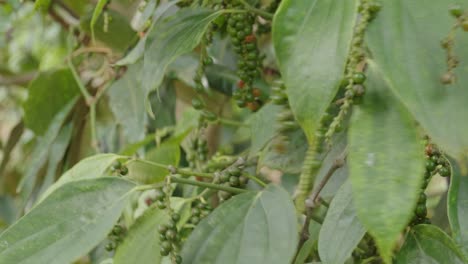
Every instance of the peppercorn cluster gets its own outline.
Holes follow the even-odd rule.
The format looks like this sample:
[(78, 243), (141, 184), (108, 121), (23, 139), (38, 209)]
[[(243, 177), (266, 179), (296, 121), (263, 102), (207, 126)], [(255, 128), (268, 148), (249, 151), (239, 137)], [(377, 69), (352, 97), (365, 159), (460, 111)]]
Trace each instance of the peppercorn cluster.
[(362, 70), (358, 70), (358, 66), (363, 69), (365, 67), (361, 66), (365, 63), (365, 50), (364, 39), (365, 31), (370, 21), (374, 19), (381, 8), (380, 3), (372, 0), (361, 0), (359, 6), (359, 17), (353, 35), (350, 50), (347, 61), (344, 80), (340, 84), (343, 89), (344, 86), (345, 92), (344, 97), (341, 101), (340, 111), (333, 121), (330, 125), (325, 135), (327, 142), (330, 142), (333, 135), (345, 118), (352, 104), (359, 102), (359, 98), (364, 94), (365, 90), (364, 84), (366, 77)]
[[(248, 178), (242, 175), (245, 167), (245, 162), (243, 159), (239, 159), (227, 168), (222, 171), (216, 173), (215, 182), (222, 185), (230, 187), (240, 188), (244, 188), (248, 182)], [(225, 191), (218, 191), (218, 196), (221, 202), (226, 200), (232, 197), (232, 193)]]
[(425, 193), (425, 189), (426, 189), (433, 175), (438, 174), (443, 177), (448, 177), (451, 173), (450, 168), (450, 164), (437, 147), (432, 143), (427, 144), (425, 149), (426, 157), (426, 162), (424, 178), (421, 188), (417, 204), (415, 209), (413, 218), (410, 225), (425, 224), (430, 224), (430, 221), (427, 217), (427, 211), (426, 202), (427, 198)]
[[(233, 50), (238, 56), (237, 74), (240, 79), (237, 89), (233, 93), (233, 97), (239, 107), (248, 107), (250, 110), (255, 111), (261, 106), (260, 95), (261, 95), (260, 90), (253, 87), (254, 80), (260, 76), (262, 61), (257, 45), (257, 40), (253, 30), (253, 26), (255, 23), (255, 16), (249, 13), (235, 13), (229, 15), (227, 21), (227, 32), (229, 35), (233, 46)], [(242, 10), (243, 6), (239, 1), (232, 1), (229, 7)]]
[(111, 171), (117, 173), (122, 176), (124, 176), (128, 174), (128, 172), (129, 172), (127, 167), (123, 165), (122, 164), (120, 161), (115, 161), (111, 166)]
[(115, 225), (112, 230), (108, 235), (108, 239), (109, 241), (105, 248), (108, 251), (112, 251), (116, 249), (118, 245), (122, 242), (124, 238), (126, 233), (126, 229), (120, 225)]
[(166, 256), (170, 255), (174, 263), (179, 264), (182, 262), (182, 258), (179, 254), (181, 247), (181, 237), (178, 231), (177, 223), (180, 219), (180, 215), (177, 213), (171, 213), (171, 219), (165, 224), (163, 224), (158, 227), (158, 231), (160, 235), (160, 242), (161, 240), (160, 248), (160, 252), (161, 256)]
[(190, 224), (196, 225), (204, 218), (206, 217), (212, 212), (213, 208), (208, 203), (204, 203), (200, 201), (197, 201), (192, 203), (192, 207), (190, 216), (189, 221)]
[(209, 150), (208, 149), (207, 140), (199, 135), (198, 137), (193, 138), (190, 142), (190, 151), (188, 151), (187, 156), (187, 160), (189, 163), (189, 167), (192, 168), (196, 168), (196, 161), (203, 162), (207, 160)]

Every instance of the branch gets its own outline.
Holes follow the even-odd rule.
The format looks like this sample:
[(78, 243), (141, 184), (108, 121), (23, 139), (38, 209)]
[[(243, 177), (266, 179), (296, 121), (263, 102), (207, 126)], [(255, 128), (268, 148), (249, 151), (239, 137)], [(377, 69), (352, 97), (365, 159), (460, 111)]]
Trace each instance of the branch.
[(317, 198), (319, 197), (320, 193), (330, 179), (338, 169), (344, 166), (346, 160), (347, 154), (347, 150), (346, 148), (336, 160), (335, 160), (325, 176), (319, 184), (317, 188), (310, 196), (306, 203), (308, 207), (315, 208), (317, 205)]
[(26, 73), (19, 75), (7, 76), (9, 77), (0, 75), (0, 86), (6, 86), (17, 85), (22, 86), (26, 85), (36, 77), (37, 73), (38, 72), (29, 72), (31, 73)]

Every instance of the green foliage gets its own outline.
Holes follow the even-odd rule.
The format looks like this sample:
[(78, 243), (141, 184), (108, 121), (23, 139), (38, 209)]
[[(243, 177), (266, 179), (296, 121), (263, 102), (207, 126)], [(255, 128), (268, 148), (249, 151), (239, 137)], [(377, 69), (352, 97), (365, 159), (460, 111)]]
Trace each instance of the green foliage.
[(276, 186), (271, 185), (259, 193), (250, 192), (240, 195), (225, 203), (206, 219), (199, 224), (184, 247), (183, 258), (187, 263), (238, 263), (238, 259), (248, 263), (288, 263), (293, 256), (296, 246), (297, 237), (294, 207), (287, 192)]
[[(372, 67), (369, 77), (367, 96), (362, 105), (356, 108), (351, 120), (349, 136), (349, 157), (350, 177), (353, 188), (353, 196), (359, 217), (364, 225), (375, 238), (381, 254), (387, 262), (390, 262), (391, 254), (400, 233), (410, 220), (414, 206), (416, 202), (424, 173), (424, 153), (422, 145), (418, 139), (417, 131), (408, 113), (392, 96), (386, 89), (385, 84)], [(400, 146), (404, 146), (406, 151), (402, 152)]]
[(313, 140), (320, 119), (325, 112), (337, 91), (345, 65), (348, 51), (350, 46), (354, 22), (356, 18), (356, 1), (347, 1), (343, 3), (338, 1), (304, 1), (284, 0), (281, 4), (274, 20), (273, 27), (273, 37), (276, 51), (291, 107), (298, 121), (301, 125), (309, 141)]
[(107, 0), (19, 1), (7, 0), (0, 5), (0, 93), (0, 263), (99, 263), (103, 264), (260, 263), (296, 264), (315, 263), (346, 264), (355, 263), (468, 263), (468, 126), (466, 120), (468, 95), (468, 4), (453, 1), (305, 0), (203, 0), (145, 1)]
[(134, 185), (128, 181), (116, 178), (105, 177), (105, 178), (76, 181), (63, 185), (51, 194), (17, 222), (1, 234), (0, 261), (4, 263), (66, 263), (74, 260), (91, 249), (104, 238), (122, 212), (126, 195)]

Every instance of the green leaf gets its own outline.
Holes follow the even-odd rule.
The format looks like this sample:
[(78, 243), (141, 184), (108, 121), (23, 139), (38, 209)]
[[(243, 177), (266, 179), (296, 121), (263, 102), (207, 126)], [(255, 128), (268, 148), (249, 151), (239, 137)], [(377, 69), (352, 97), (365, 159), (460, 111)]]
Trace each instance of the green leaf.
[(23, 203), (27, 202), (34, 188), (34, 184), (36, 180), (37, 175), (46, 162), (49, 155), (49, 150), (59, 134), (61, 128), (69, 113), (76, 102), (76, 98), (70, 102), (55, 116), (50, 125), (46, 133), (42, 136), (38, 138), (37, 144), (31, 154), (32, 159), (28, 165), (24, 175), (20, 182), (16, 191), (20, 192), (23, 199)]
[(147, 94), (151, 91), (159, 87), (164, 76), (167, 66), (177, 58), (185, 53), (189, 52), (195, 48), (201, 40), (209, 24), (220, 15), (223, 11), (215, 12), (205, 9), (182, 9), (172, 16), (166, 19), (160, 20), (155, 24), (152, 33), (154, 39), (146, 51), (145, 49), (143, 75), (142, 80), (143, 86)]
[(94, 9), (90, 23), (90, 28), (91, 32), (92, 40), (95, 41), (95, 36), (94, 29), (95, 25), (105, 6), (108, 2), (110, 0), (98, 0), (98, 1), (95, 8)]
[(141, 217), (139, 217), (129, 230), (122, 244), (118, 246), (114, 258), (114, 264), (124, 264), (133, 263), (148, 264), (161, 263), (162, 257), (159, 252), (160, 242), (158, 230), (158, 226), (167, 222), (170, 219), (165, 210), (161, 210), (155, 207), (149, 207)]
[(136, 63), (143, 55), (145, 50), (147, 41), (150, 35), (150, 40), (153, 39), (151, 32), (155, 25), (161, 18), (165, 17), (169, 14), (172, 14), (173, 7), (180, 1), (172, 1), (165, 3), (160, 3), (154, 12), (152, 12), (154, 8), (155, 2), (152, 1), (148, 3), (144, 13), (142, 15), (141, 19), (143, 19), (141, 24), (136, 27), (143, 27), (147, 20), (151, 17), (153, 23), (147, 31), (145, 36), (139, 40), (137, 44), (132, 49), (125, 57), (116, 62), (116, 65), (122, 66)]
[(421, 263), (443, 263), (458, 264), (467, 263), (468, 260), (466, 260), (457, 246), (450, 237), (437, 227), (430, 225), (417, 225), (411, 229), (407, 236), (404, 244), (396, 257), (396, 264)]
[(30, 83), (28, 97), (23, 106), (24, 110), (24, 117), (25, 125), (39, 135), (43, 135), (47, 130), (56, 114), (60, 111), (79, 94), (79, 88), (70, 70), (66, 69), (46, 72), (39, 74), (37, 78)]
[(146, 117), (145, 107), (141, 100), (145, 97), (145, 93), (141, 86), (140, 75), (142, 67), (142, 62), (134, 65), (129, 66), (128, 70), (122, 78), (112, 84), (108, 91), (109, 97), (109, 104), (117, 122), (121, 125), (129, 143), (132, 143), (143, 139), (145, 135)]
[(381, 71), (390, 88), (415, 117), (419, 123), (437, 144), (447, 152), (456, 157), (462, 154), (468, 154), (468, 122), (459, 122), (468, 116), (468, 109), (466, 105), (468, 98), (468, 90), (465, 86), (468, 82), (468, 50), (465, 45), (468, 41), (468, 34), (457, 32), (458, 37), (455, 41), (455, 53), (461, 62), (455, 71), (457, 79), (456, 83), (452, 85), (441, 85), (440, 76), (447, 71), (445, 50), (439, 45), (443, 38), (447, 36), (455, 20), (448, 11), (449, 6), (456, 1), (437, 1), (417, 0), (411, 1), (397, 0), (395, 1), (387, 1), (375, 20), (371, 22), (368, 32), (368, 44), (379, 71)]
[[(168, 174), (168, 169), (164, 168), (157, 167), (144, 162), (140, 160), (133, 160), (128, 164), (129, 174), (129, 178), (137, 181), (143, 183), (148, 184), (155, 183), (163, 181)], [(161, 164), (177, 166), (179, 162), (180, 158), (180, 152), (179, 141), (168, 141), (161, 144), (160, 146), (149, 151), (146, 154), (145, 160), (147, 160)]]
[[(107, 31), (105, 25), (105, 16), (99, 16), (93, 28), (95, 33), (96, 40), (102, 42), (107, 46), (111, 48), (118, 53), (126, 51), (129, 46), (136, 41), (137, 36), (135, 31), (131, 28), (129, 18), (123, 14), (122, 14), (111, 9), (108, 9), (106, 12), (111, 20), (108, 22)], [(80, 26), (83, 32), (91, 35), (91, 28), (90, 28), (93, 12), (88, 12), (80, 17)]]
[(250, 123), (251, 125), (251, 142), (250, 155), (255, 156), (259, 151), (263, 149), (268, 142), (275, 136), (276, 130), (276, 117), (282, 107), (274, 104), (267, 104), (254, 114)]
[(298, 121), (304, 130), (309, 141), (313, 140), (315, 131), (320, 119), (335, 96), (342, 78), (356, 18), (357, 0), (344, 1), (332, 0), (326, 1), (312, 0), (306, 1), (286, 0), (282, 1), (273, 21), (273, 40), (282, 76), (286, 86), (291, 107)]
[(450, 184), (450, 188), (448, 194), (448, 199), (447, 203), (448, 215), (453, 238), (460, 246), (467, 257), (468, 255), (468, 177), (467, 172), (463, 173), (459, 164), (455, 160), (451, 160), (452, 172)]
[(54, 192), (8, 229), (0, 235), (0, 263), (31, 264), (43, 263), (56, 264), (70, 263), (89, 251), (103, 239), (104, 239), (119, 217), (125, 204), (123, 200), (134, 185), (128, 181), (115, 177), (107, 177), (97, 179), (77, 181), (66, 184)]
[(53, 184), (59, 165), (62, 161), (69, 145), (72, 134), (73, 128), (73, 124), (68, 124), (62, 128), (60, 132), (52, 145), (51, 145), (48, 159), (47, 168), (47, 172), (43, 180), (43, 182), (39, 191), (39, 196), (49, 187)]
[(319, 235), (318, 247), (320, 258), (323, 263), (339, 264), (344, 263), (350, 257), (352, 252), (357, 246), (366, 233), (366, 230), (358, 218), (356, 212), (352, 199), (352, 192), (350, 183), (346, 182), (339, 190), (337, 194), (333, 199), (328, 210)]
[(249, 192), (235, 196), (217, 208), (206, 218), (200, 222), (186, 242), (182, 251), (183, 263), (207, 263), (214, 264), (218, 263), (227, 264), (235, 263), (278, 264), (290, 263), (295, 253), (298, 238), (294, 206), (288, 193), (280, 187), (270, 184), (266, 189), (258, 193)]
[(363, 104), (356, 107), (351, 120), (349, 134), (349, 148), (348, 161), (350, 177), (352, 185), (354, 202), (360, 219), (369, 232), (375, 239), (381, 255), (388, 264), (390, 262), (391, 254), (400, 234), (411, 218), (420, 190), (424, 174), (424, 149), (414, 123), (409, 114), (389, 93), (385, 84), (375, 71), (371, 63), (368, 75), (367, 89)]
[(53, 185), (48, 188), (42, 196), (40, 200), (43, 200), (54, 191), (63, 185), (70, 182), (86, 179), (90, 179), (97, 178), (105, 176), (105, 171), (110, 167), (112, 163), (120, 158), (126, 158), (115, 154), (98, 154), (82, 160), (61, 176)]

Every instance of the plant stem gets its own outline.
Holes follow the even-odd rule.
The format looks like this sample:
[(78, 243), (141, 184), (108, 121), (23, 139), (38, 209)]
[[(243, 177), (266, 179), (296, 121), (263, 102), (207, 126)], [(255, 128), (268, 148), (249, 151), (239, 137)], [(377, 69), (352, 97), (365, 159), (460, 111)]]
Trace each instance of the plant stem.
[(90, 123), (91, 137), (92, 143), (91, 141), (92, 146), (98, 154), (99, 152), (100, 154), (99, 143), (97, 137), (96, 118), (96, 105), (94, 102), (89, 106), (90, 110)]
[(136, 191), (143, 191), (147, 190), (160, 188), (164, 186), (164, 182), (160, 182), (160, 183), (145, 185), (138, 186), (133, 189)]
[(172, 182), (186, 184), (213, 189), (224, 191), (236, 194), (247, 192), (247, 190), (231, 187), (219, 185), (211, 183), (204, 182), (191, 180), (172, 176), (171, 179)]
[(258, 184), (263, 187), (266, 187), (267, 185), (267, 184), (258, 178), (252, 175), (246, 174), (248, 173), (244, 173), (243, 176), (254, 181)]
[(222, 118), (218, 118), (218, 120), (217, 122), (221, 124), (232, 126), (239, 127), (248, 127), (248, 125), (234, 120), (231, 120)]
[(214, 178), (214, 176), (212, 174), (208, 173), (197, 172), (180, 169), (177, 169), (177, 173), (182, 175), (185, 176), (193, 176), (205, 178)]
[(81, 81), (80, 77), (77, 72), (71, 60), (71, 58), (67, 58), (67, 63), (72, 73), (75, 80), (79, 87), (80, 91), (85, 99), (86, 103), (88, 106), (90, 105), (93, 98)]
[(311, 204), (312, 205), (310, 206), (315, 207), (317, 200), (318, 197), (320, 193), (325, 186), (336, 171), (338, 169), (344, 166), (346, 158), (347, 152), (346, 148), (341, 155), (335, 160), (325, 176), (319, 184), (317, 188), (310, 196), (309, 202), (310, 200)]
[(253, 13), (255, 13), (265, 18), (272, 20), (274, 16), (273, 15), (273, 14), (267, 12), (260, 9), (258, 9), (252, 6), (244, 0), (240, 0), (240, 2), (244, 5), (247, 10)]

